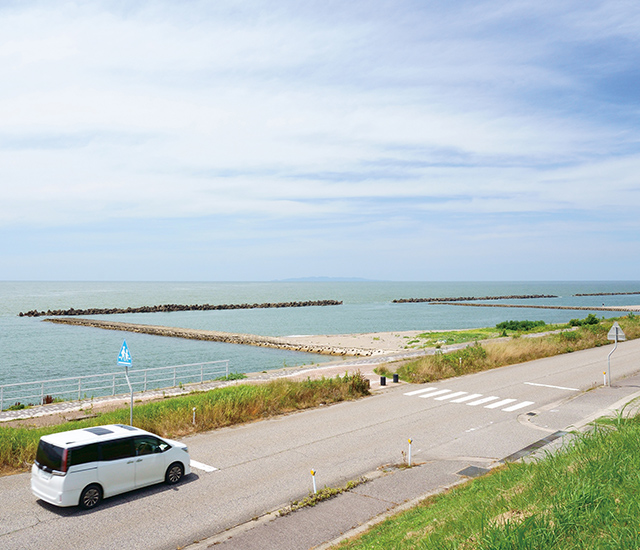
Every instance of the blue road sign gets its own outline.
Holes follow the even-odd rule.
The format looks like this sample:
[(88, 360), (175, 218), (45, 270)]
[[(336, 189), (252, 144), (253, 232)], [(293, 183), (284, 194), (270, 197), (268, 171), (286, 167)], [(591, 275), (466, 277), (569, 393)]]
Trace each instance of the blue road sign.
[(130, 367), (132, 364), (132, 358), (126, 343), (124, 339), (122, 347), (119, 353), (117, 363), (124, 366)]

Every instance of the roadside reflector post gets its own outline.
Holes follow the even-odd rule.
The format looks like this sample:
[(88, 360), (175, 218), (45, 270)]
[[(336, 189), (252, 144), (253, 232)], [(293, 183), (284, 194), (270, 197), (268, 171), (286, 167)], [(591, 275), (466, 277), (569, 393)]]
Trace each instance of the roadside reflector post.
[(317, 494), (316, 480), (315, 477), (316, 472), (312, 468), (311, 472), (312, 478), (313, 490), (314, 494)]
[(380, 385), (382, 386), (386, 386), (386, 376), (381, 376), (380, 379)]
[(603, 385), (607, 386), (607, 378), (606, 371), (603, 371)]
[(195, 427), (196, 421), (196, 407), (193, 407), (192, 412), (193, 410), (193, 424)]
[(411, 467), (411, 460), (412, 444), (412, 440), (410, 437), (408, 440), (409, 445), (408, 452), (408, 466)]

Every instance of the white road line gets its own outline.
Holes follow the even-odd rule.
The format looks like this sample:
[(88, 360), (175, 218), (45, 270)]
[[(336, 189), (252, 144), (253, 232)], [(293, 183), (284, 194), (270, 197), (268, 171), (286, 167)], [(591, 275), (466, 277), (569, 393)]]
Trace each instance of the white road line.
[(503, 406), (514, 402), (518, 400), (514, 399), (504, 399), (502, 400), (485, 406), (485, 408), (492, 409), (499, 408)]
[(483, 398), (466, 404), (470, 406), (475, 406), (490, 402), (500, 398), (496, 396), (491, 396), (489, 397)]
[(461, 403), (474, 399), (476, 399), (482, 396), (482, 394), (470, 394), (470, 395), (451, 401), (453, 403)]
[(512, 412), (521, 408), (534, 404), (534, 402), (526, 401), (525, 401), (504, 409), (501, 409), (506, 412)]
[(435, 398), (435, 400), (443, 401), (446, 400), (454, 398), (463, 395), (465, 395), (469, 392), (459, 391), (453, 393), (449, 395), (445, 395), (440, 397)]
[(428, 394), (424, 395), (420, 395), (417, 397), (424, 398), (429, 398), (434, 397), (437, 395), (441, 395), (447, 393), (451, 393), (452, 390), (440, 390), (433, 393)]
[(214, 467), (192, 460), (190, 460), (190, 466), (193, 468), (205, 471), (206, 472), (213, 472), (218, 470), (219, 469)]
[(543, 384), (530, 382), (526, 382), (523, 384), (528, 385), (556, 389), (572, 391), (581, 391), (580, 389), (550, 385)]
[(434, 391), (434, 390), (438, 388), (432, 387), (427, 387), (429, 388), (424, 388), (422, 389), (416, 390), (406, 393), (403, 394), (406, 396), (410, 396), (417, 395), (422, 393)]

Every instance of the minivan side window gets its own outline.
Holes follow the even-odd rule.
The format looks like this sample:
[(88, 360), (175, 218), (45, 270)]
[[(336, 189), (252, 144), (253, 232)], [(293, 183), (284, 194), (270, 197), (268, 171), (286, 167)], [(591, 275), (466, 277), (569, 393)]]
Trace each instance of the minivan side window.
[(163, 452), (171, 446), (155, 437), (146, 435), (144, 436), (137, 436), (134, 441), (136, 455), (138, 456)]
[(126, 438), (124, 439), (120, 439), (104, 442), (100, 444), (100, 448), (101, 460), (106, 461), (117, 460), (134, 456), (133, 438)]
[(69, 467), (72, 466), (98, 461), (98, 444), (94, 443), (79, 447), (74, 448), (70, 450)]

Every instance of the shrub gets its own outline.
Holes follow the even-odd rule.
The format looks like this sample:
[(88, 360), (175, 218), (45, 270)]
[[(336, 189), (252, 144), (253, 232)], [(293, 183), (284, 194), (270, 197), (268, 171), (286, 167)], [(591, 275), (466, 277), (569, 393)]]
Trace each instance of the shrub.
[(535, 321), (525, 320), (521, 321), (509, 320), (497, 324), (496, 328), (504, 330), (521, 331), (529, 331), (533, 329), (539, 327), (543, 327), (547, 325), (543, 320)]
[(570, 326), (579, 326), (594, 325), (599, 324), (600, 320), (592, 313), (589, 313), (585, 319), (572, 319), (568, 322)]

